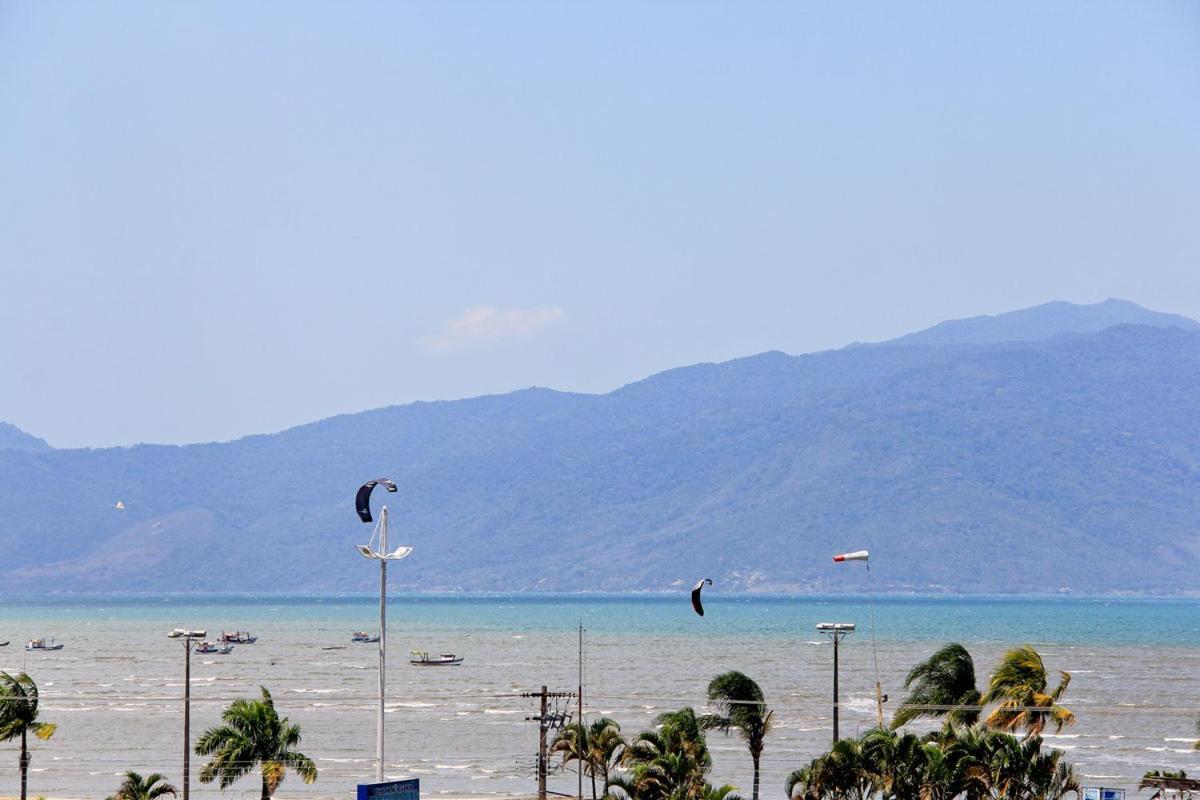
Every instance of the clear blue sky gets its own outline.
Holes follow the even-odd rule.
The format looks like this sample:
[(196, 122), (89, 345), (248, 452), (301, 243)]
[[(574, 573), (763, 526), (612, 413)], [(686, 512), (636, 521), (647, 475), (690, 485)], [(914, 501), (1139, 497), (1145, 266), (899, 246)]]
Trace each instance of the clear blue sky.
[(1193, 2), (872, 3), (288, 2), (271, 3), (0, 2), (0, 417), (61, 446), (200, 441), (267, 432), (338, 413), (421, 399), (451, 398), (535, 385), (600, 392), (668, 367), (777, 349), (801, 352), (890, 337), (943, 320), (1063, 299), (1088, 302), (1114, 296), (1200, 318), (1200, 4)]

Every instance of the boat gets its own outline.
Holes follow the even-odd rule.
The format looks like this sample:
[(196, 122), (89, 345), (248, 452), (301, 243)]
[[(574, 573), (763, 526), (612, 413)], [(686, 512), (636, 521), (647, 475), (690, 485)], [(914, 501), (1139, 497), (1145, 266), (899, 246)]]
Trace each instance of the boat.
[(10, 642), (8, 640), (1, 642), (0, 643), (0, 647), (4, 647), (9, 645)]
[(450, 653), (444, 653), (435, 657), (424, 651), (411, 651), (410, 656), (410, 664), (418, 666), (456, 666), (461, 665), (464, 659), (460, 656)]
[(56, 643), (53, 638), (44, 639), (32, 639), (27, 642), (25, 646), (25, 651), (55, 651), (63, 649), (64, 645), (60, 643)]
[(253, 644), (257, 641), (257, 637), (252, 635), (248, 632), (239, 631), (227, 632), (222, 631), (220, 638), (220, 642), (227, 644)]
[(196, 645), (195, 651), (199, 654), (218, 654), (223, 655), (228, 654), (233, 651), (235, 645), (227, 643), (220, 645), (216, 643), (208, 641), (202, 641)]
[(354, 631), (352, 635), (351, 641), (357, 643), (369, 643), (378, 642), (380, 638), (378, 635), (372, 635), (371, 633), (363, 631)]

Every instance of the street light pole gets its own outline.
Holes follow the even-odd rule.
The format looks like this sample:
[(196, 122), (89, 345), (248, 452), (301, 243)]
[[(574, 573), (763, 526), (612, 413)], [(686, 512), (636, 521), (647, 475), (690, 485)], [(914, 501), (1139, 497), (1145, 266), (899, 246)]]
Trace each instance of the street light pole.
[(855, 631), (855, 625), (851, 623), (821, 623), (816, 626), (818, 631), (825, 634), (832, 640), (834, 648), (833, 663), (833, 705), (832, 724), (833, 743), (836, 744), (839, 739), (839, 644), (841, 639)]
[[(385, 701), (386, 697), (386, 648), (387, 626), (386, 621), (387, 561), (403, 559), (412, 551), (412, 547), (402, 546), (390, 552), (388, 548), (388, 510), (385, 505), (381, 510), (379, 525), (379, 550), (373, 549), (374, 535), (368, 545), (357, 545), (356, 549), (366, 558), (378, 560), (380, 564), (380, 598), (379, 659), (376, 755), (376, 783), (382, 783), (384, 779)], [(386, 477), (367, 482), (359, 489), (356, 498), (356, 510), (362, 522), (367, 523), (372, 521), (369, 504), (370, 496), (375, 486), (381, 485), (389, 492), (395, 493), (397, 488), (394, 482)]]
[(206, 637), (206, 631), (198, 631), (177, 629), (167, 635), (171, 638), (181, 638), (183, 643), (185, 656), (184, 661), (184, 698), (182, 785), (182, 800), (189, 800), (190, 792), (190, 656), (194, 640)]
[[(377, 758), (376, 781), (382, 783), (384, 779), (384, 739), (386, 676), (386, 639), (387, 635), (386, 616), (387, 558), (380, 558), (380, 603), (379, 670), (378, 682), (379, 690), (379, 700), (377, 724)], [(388, 508), (384, 506), (381, 511), (380, 526), (380, 552), (387, 554), (387, 540)]]
[(190, 635), (184, 637), (183, 643), (185, 652), (184, 690), (184, 721), (183, 744), (183, 761), (182, 772), (183, 800), (189, 800), (190, 788), (190, 657), (192, 640)]

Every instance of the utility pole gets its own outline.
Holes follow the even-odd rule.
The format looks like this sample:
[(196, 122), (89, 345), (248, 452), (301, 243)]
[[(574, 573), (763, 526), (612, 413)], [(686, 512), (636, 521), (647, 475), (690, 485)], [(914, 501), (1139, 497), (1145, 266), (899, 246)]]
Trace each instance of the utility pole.
[(561, 727), (569, 717), (568, 713), (549, 712), (549, 699), (569, 699), (576, 694), (571, 692), (549, 692), (547, 686), (543, 685), (540, 692), (527, 692), (520, 695), (525, 698), (538, 698), (540, 703), (538, 716), (525, 717), (527, 721), (539, 721), (539, 747), (537, 759), (538, 800), (547, 800), (548, 750), (547, 734), (549, 730)]

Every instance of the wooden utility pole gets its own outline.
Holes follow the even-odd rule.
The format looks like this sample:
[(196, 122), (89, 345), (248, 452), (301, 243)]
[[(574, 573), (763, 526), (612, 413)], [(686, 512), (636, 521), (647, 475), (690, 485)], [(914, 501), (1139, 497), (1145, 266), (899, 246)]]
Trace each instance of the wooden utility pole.
[(549, 730), (561, 727), (569, 717), (568, 713), (550, 712), (548, 700), (558, 698), (570, 698), (576, 695), (572, 692), (549, 692), (547, 686), (543, 685), (540, 691), (522, 693), (521, 697), (538, 698), (540, 702), (538, 716), (525, 717), (527, 721), (539, 721), (539, 745), (537, 761), (538, 800), (547, 800), (548, 750), (547, 734)]

